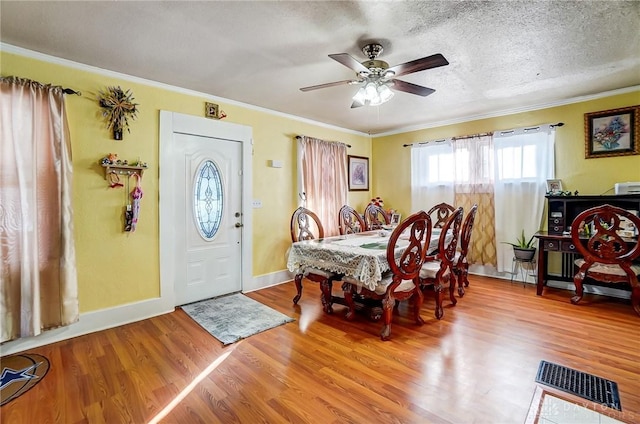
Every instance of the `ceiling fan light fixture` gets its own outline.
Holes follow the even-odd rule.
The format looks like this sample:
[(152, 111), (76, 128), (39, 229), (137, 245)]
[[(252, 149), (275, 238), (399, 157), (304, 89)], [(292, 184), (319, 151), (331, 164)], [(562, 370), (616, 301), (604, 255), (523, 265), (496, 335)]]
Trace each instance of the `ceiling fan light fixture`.
[(393, 91), (385, 84), (378, 81), (370, 81), (365, 86), (360, 88), (352, 98), (356, 106), (365, 106), (363, 105), (377, 106), (389, 101), (394, 95)]
[(364, 90), (365, 88), (365, 99), (369, 102), (373, 101), (377, 96), (378, 98), (378, 93), (376, 85), (374, 82), (370, 82), (365, 85)]
[(380, 103), (384, 103), (388, 101), (394, 96), (394, 93), (387, 85), (383, 84), (381, 85), (380, 85), (378, 89), (378, 93), (380, 98)]
[(352, 99), (357, 106), (364, 106), (366, 103), (366, 97), (365, 88), (361, 87), (356, 93), (353, 97)]

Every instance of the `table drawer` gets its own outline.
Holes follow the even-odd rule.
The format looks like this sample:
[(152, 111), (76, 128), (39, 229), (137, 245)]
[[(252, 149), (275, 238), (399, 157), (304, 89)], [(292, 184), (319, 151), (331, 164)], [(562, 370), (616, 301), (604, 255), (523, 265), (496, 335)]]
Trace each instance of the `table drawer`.
[(561, 250), (567, 252), (577, 252), (577, 250), (573, 242), (569, 241), (562, 241), (561, 246)]
[(544, 243), (544, 250), (551, 251), (560, 251), (560, 242), (556, 240), (544, 240), (543, 245)]

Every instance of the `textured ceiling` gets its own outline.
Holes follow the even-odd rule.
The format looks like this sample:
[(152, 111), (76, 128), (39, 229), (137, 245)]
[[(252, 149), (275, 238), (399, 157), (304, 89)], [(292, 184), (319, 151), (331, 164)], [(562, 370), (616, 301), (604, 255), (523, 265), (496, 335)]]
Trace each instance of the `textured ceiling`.
[[(353, 130), (375, 134), (546, 105), (603, 92), (640, 85), (640, 1), (534, 1), (482, 2), (472, 1), (384, 2), (264, 2), (130, 2), (126, 1), (76, 2), (0, 2), (0, 40), (4, 43), (112, 71), (152, 80)], [(326, 55), (347, 52), (360, 61), (366, 60), (359, 48), (373, 39), (385, 46), (381, 58), (391, 66), (437, 53), (444, 55), (451, 64), (398, 78), (437, 90), (426, 98), (398, 91), (393, 99), (382, 106), (350, 109), (351, 99), (358, 87), (345, 85), (303, 93), (298, 88), (353, 78), (356, 74)]]

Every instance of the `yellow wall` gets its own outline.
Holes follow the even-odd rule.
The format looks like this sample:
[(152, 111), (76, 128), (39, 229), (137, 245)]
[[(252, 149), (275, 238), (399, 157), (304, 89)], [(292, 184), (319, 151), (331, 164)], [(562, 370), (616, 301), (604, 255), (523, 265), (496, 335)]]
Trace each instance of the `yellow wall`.
[(424, 141), (549, 123), (564, 122), (564, 126), (556, 130), (556, 178), (561, 179), (565, 190), (578, 191), (583, 195), (613, 194), (613, 187), (616, 182), (633, 181), (640, 181), (640, 156), (636, 155), (605, 158), (585, 159), (584, 114), (588, 113), (640, 104), (640, 90), (635, 92), (618, 95), (562, 106), (474, 121), (377, 138), (372, 140), (372, 154), (374, 159), (372, 169), (373, 193), (385, 199), (385, 207), (397, 208), (406, 218), (411, 208), (410, 148), (401, 145)]
[[(213, 99), (178, 92), (16, 55), (1, 51), (0, 56), (2, 76), (13, 75), (72, 88), (82, 92), (82, 97), (69, 95), (66, 102), (71, 136), (74, 173), (73, 198), (80, 306), (81, 312), (95, 311), (159, 296), (158, 160), (159, 156), (159, 110), (167, 110), (204, 117), (204, 103)], [(263, 208), (253, 210), (253, 275), (257, 276), (285, 269), (285, 253), (290, 243), (289, 216), (298, 205), (296, 197), (296, 158), (294, 137), (299, 134), (351, 144), (350, 154), (371, 157), (370, 137), (337, 130), (213, 100), (229, 116), (224, 120), (252, 127), (254, 143), (253, 170), (253, 198), (262, 200)], [(120, 159), (135, 160), (139, 157), (150, 165), (142, 181), (143, 192), (140, 221), (135, 233), (123, 233), (122, 228), (122, 210), (126, 199), (123, 189), (109, 189), (104, 178), (104, 171), (97, 161), (109, 153), (117, 153)], [(125, 89), (131, 89), (140, 110), (137, 120), (131, 124), (131, 133), (124, 132), (124, 141), (114, 141), (104, 125), (96, 99), (98, 91), (110, 85), (118, 85)], [(362, 204), (370, 197), (369, 193), (354, 192), (348, 203)], [(270, 168), (268, 160), (283, 160), (284, 168)]]

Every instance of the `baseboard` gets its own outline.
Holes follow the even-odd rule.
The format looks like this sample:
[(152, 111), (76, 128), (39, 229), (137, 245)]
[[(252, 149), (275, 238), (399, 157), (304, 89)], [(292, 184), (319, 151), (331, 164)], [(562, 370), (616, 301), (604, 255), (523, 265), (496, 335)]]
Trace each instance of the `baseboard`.
[(243, 287), (243, 293), (246, 293), (282, 284), (282, 283), (293, 280), (294, 274), (285, 269), (271, 273), (253, 277), (251, 286), (247, 287)]
[[(630, 299), (631, 293), (632, 292), (624, 290), (607, 287), (585, 284), (583, 287), (584, 293), (586, 293), (614, 297), (624, 299)], [(503, 279), (511, 279), (511, 272), (499, 273), (493, 266), (486, 266), (470, 265), (469, 272), (471, 274)], [(575, 285), (571, 282), (556, 280), (553, 279), (553, 275), (552, 274), (547, 282), (547, 286), (561, 289), (573, 292), (575, 289)], [(525, 284), (537, 284), (530, 275)], [(518, 283), (523, 283), (519, 279)]]

